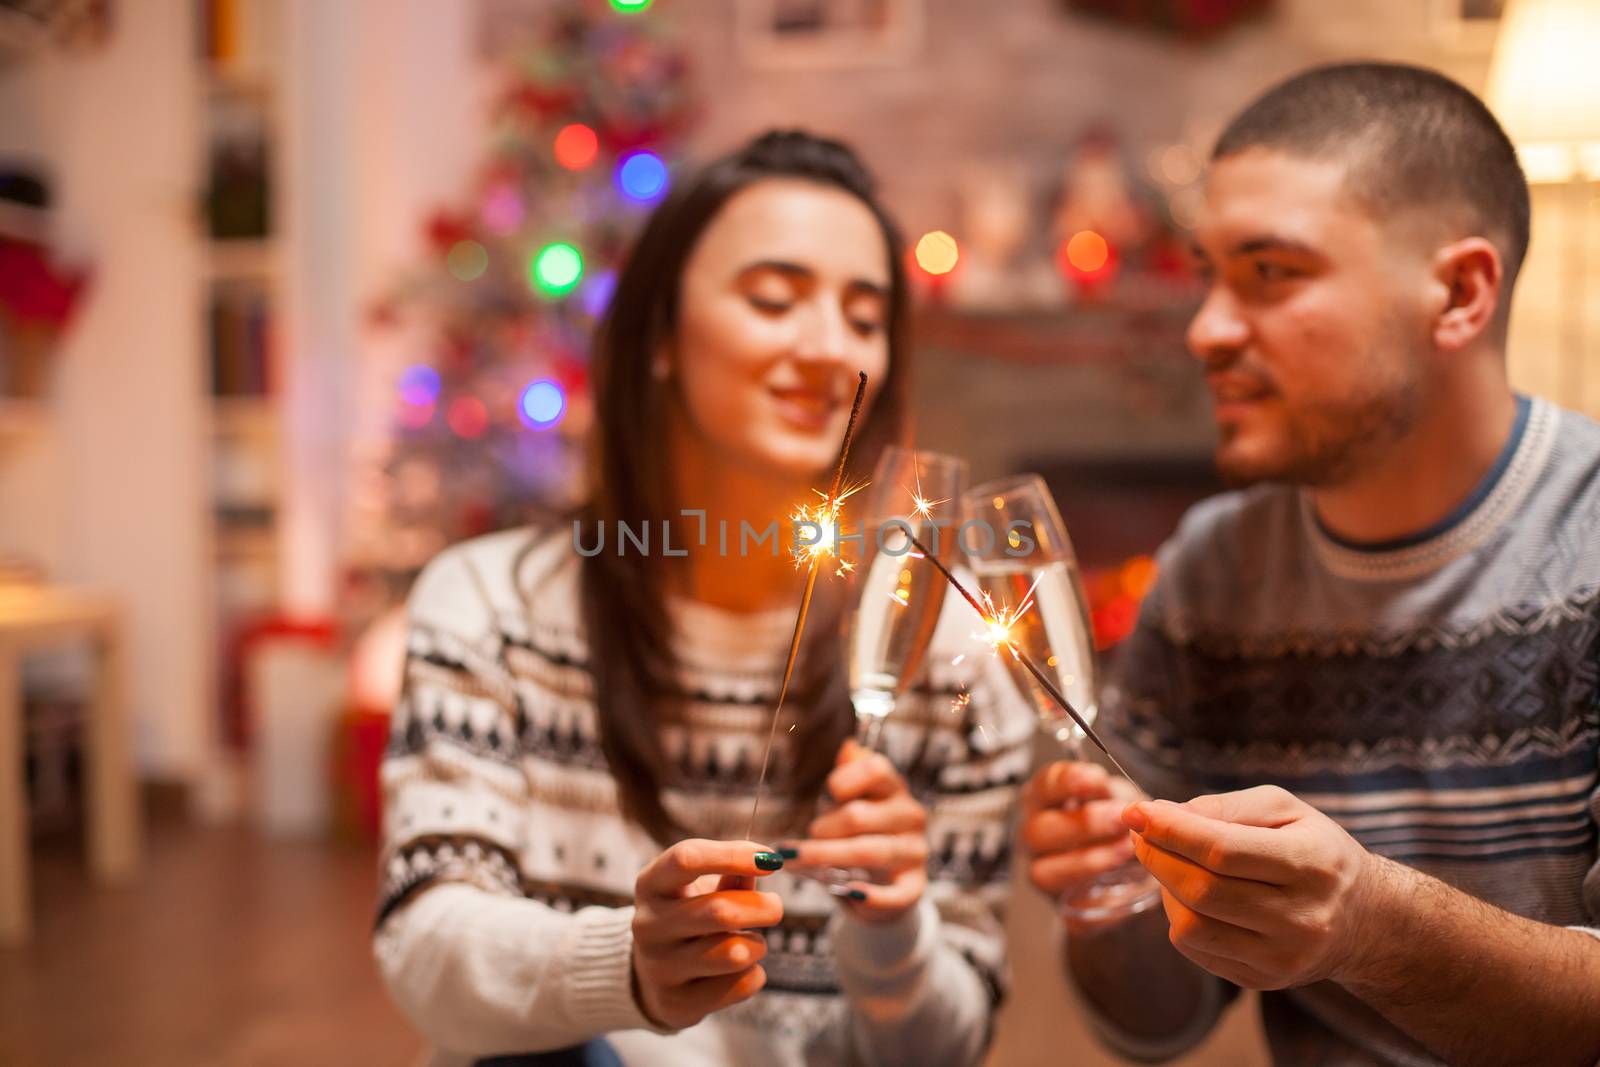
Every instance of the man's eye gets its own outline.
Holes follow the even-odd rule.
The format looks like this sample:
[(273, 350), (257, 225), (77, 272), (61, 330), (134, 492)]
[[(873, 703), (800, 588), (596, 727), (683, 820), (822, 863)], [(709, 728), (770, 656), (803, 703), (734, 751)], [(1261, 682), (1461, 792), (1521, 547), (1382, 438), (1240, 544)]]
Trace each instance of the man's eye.
[(1273, 282), (1286, 279), (1292, 276), (1293, 272), (1287, 268), (1277, 264), (1265, 261), (1257, 261), (1254, 265), (1255, 274), (1258, 280), (1265, 282)]
[(857, 319), (853, 319), (849, 321), (851, 326), (861, 337), (869, 337), (875, 334), (882, 329), (882, 325), (875, 321)]

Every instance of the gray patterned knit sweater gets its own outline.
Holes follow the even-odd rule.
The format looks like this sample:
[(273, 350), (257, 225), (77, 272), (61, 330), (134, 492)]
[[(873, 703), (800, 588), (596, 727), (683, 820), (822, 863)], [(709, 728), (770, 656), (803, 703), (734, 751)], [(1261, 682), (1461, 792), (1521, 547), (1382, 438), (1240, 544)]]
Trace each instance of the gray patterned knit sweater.
[[(456, 1064), (492, 1054), (548, 1050), (604, 1035), (629, 1067), (758, 1063), (778, 1067), (866, 1064), (971, 1065), (981, 1058), (1005, 981), (1002, 910), (1009, 861), (1008, 822), (1028, 765), (1033, 718), (990, 657), (970, 654), (971, 618), (949, 597), (924, 678), (889, 718), (886, 747), (929, 812), (931, 885), (921, 906), (893, 923), (874, 925), (849, 919), (817, 884), (782, 872), (762, 880), (786, 901), (783, 923), (768, 932), (767, 987), (755, 997), (674, 1035), (652, 1030), (633, 1000), (629, 984), (633, 880), (662, 847), (619, 814), (616, 786), (600, 748), (578, 605), (579, 562), (568, 529), (495, 534), (448, 550), (426, 569), (412, 594), (406, 682), (383, 769), (387, 823), (376, 954), (394, 999), (438, 1049), (435, 1064)], [(678, 785), (663, 794), (668, 811), (700, 837), (743, 838), (793, 618), (792, 610), (737, 616), (678, 600), (674, 610), (684, 718), (661, 729)], [(781, 793), (788, 731), (780, 723), (774, 761), (777, 788), (764, 799), (754, 837), (772, 844), (791, 812)]]
[[(1600, 799), (1600, 425), (1537, 400), (1519, 399), (1517, 425), (1499, 461), (1463, 506), (1437, 526), (1401, 543), (1362, 547), (1341, 543), (1320, 526), (1305, 494), (1274, 485), (1212, 498), (1193, 509), (1159, 557), (1160, 578), (1116, 667), (1117, 686), (1104, 703), (1103, 718), (1158, 792), (1172, 798), (1277, 783), (1336, 819), (1366, 847), (1509, 911), (1551, 924), (1594, 926), (1600, 918), (1596, 833)], [(1341, 989), (1326, 984), (1262, 997), (1267, 1036), (1280, 1064), (1431, 1064), (1438, 1062)]]

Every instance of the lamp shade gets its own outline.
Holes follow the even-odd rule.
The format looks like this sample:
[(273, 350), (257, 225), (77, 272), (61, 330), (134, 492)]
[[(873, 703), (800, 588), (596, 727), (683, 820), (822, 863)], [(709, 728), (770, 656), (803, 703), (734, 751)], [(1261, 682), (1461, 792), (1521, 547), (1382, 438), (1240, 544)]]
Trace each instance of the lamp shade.
[(1486, 91), (1486, 99), (1518, 147), (1531, 180), (1564, 180), (1586, 169), (1582, 161), (1600, 158), (1600, 37), (1600, 0), (1510, 0), (1506, 7), (1492, 57)]

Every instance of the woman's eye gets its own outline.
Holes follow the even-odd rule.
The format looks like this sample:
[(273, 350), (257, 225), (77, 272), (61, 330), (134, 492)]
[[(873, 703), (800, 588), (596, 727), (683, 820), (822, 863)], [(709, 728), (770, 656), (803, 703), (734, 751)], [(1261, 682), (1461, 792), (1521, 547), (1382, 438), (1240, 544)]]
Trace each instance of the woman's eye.
[(790, 306), (789, 301), (769, 298), (748, 293), (747, 298), (751, 305), (761, 311), (774, 314), (781, 313), (788, 310)]
[(874, 321), (855, 319), (850, 319), (850, 326), (862, 337), (869, 337), (875, 334), (882, 329), (881, 323)]
[(1257, 279), (1264, 282), (1272, 282), (1286, 279), (1292, 276), (1293, 272), (1287, 268), (1274, 263), (1263, 261), (1257, 261), (1254, 266)]

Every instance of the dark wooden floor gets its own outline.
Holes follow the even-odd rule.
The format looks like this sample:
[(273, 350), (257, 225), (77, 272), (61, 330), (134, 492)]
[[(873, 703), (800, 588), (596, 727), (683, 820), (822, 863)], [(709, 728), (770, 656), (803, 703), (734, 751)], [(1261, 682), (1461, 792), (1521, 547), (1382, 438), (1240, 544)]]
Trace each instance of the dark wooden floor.
[(8, 1067), (80, 1065), (189, 1065), (410, 1064), (423, 1045), (386, 999), (367, 948), (376, 868), (371, 847), (336, 843), (272, 841), (245, 829), (197, 829), (170, 822), (151, 828), (143, 875), (131, 888), (104, 891), (89, 884), (79, 849), (71, 840), (41, 844), (34, 850), (35, 939), (26, 949), (0, 950), (0, 1063)]

